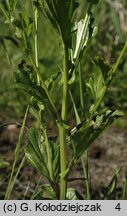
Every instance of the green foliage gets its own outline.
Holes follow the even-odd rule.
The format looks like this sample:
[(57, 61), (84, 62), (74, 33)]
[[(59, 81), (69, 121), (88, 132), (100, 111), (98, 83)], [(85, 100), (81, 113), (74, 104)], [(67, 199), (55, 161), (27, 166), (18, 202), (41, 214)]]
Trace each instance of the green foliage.
[[(27, 60), (22, 60), (18, 66), (18, 70), (15, 73), (16, 83), (17, 87), (25, 91), (30, 96), (29, 105), (35, 117), (39, 122), (39, 129), (30, 128), (28, 132), (28, 143), (25, 149), (25, 156), (31, 165), (45, 177), (48, 181), (49, 185), (43, 185), (35, 195), (34, 198), (49, 199), (83, 199), (75, 189), (67, 188), (68, 176), (73, 167), (84, 153), (88, 150), (89, 146), (118, 118), (123, 116), (123, 112), (111, 110), (105, 107), (105, 113), (101, 108), (101, 104), (112, 80), (120, 64), (127, 47), (127, 41), (125, 44), (116, 63), (112, 67), (100, 57), (95, 57), (93, 60), (95, 67), (95, 71), (89, 74), (89, 79), (84, 81), (81, 67), (78, 75), (77, 71), (83, 59), (86, 58), (86, 54), (97, 33), (97, 28), (95, 24), (95, 19), (93, 15), (93, 7), (100, 1), (87, 1), (86, 15), (83, 14), (81, 19), (77, 20), (76, 15), (79, 5), (76, 0), (46, 0), (32, 1), (32, 14), (22, 7), (18, 15), (15, 12), (18, 1), (11, 0), (0, 3), (0, 7), (8, 23), (11, 27), (16, 38), (10, 37), (0, 38), (4, 46), (4, 39), (10, 39), (21, 47), (27, 56)], [(42, 15), (42, 10), (50, 22), (57, 34), (57, 38), (61, 45), (60, 52), (63, 59), (63, 68), (49, 77), (44, 77), (40, 70), (38, 38), (38, 21)], [(20, 147), (23, 135), (23, 130), (25, 126), (26, 116), (25, 117), (15, 153), (15, 159), (9, 184), (7, 191), (6, 197), (9, 198), (16, 179), (14, 177), (14, 170), (18, 159)], [(51, 142), (47, 132), (47, 122), (49, 112), (59, 132), (57, 140)], [(61, 100), (58, 107), (54, 104), (54, 99), (51, 94), (53, 85), (59, 78), (60, 94)], [(70, 131), (71, 125), (69, 122), (68, 113), (69, 110), (68, 105), (71, 100), (74, 110), (76, 123), (74, 128)], [(80, 93), (77, 94), (80, 99), (81, 109), (77, 104), (73, 98), (75, 83), (79, 83)], [(114, 189), (115, 175), (109, 190), (109, 195)], [(70, 153), (67, 158), (67, 144), (70, 148)]]
[[(50, 200), (56, 200), (57, 198), (55, 193), (52, 188), (49, 184), (44, 184), (46, 185), (39, 186), (37, 191), (33, 198), (35, 199)], [(68, 188), (67, 190), (66, 199), (69, 200), (81, 200), (83, 199), (81, 195), (74, 189), (72, 188)]]
[(49, 172), (47, 168), (47, 160), (45, 147), (44, 143), (42, 146), (41, 141), (40, 133), (36, 130), (34, 129), (30, 129), (28, 136), (29, 143), (26, 148), (26, 156), (30, 163), (39, 171), (46, 177), (49, 178)]
[(25, 159), (25, 157), (23, 157), (17, 170), (16, 171), (16, 167), (19, 157), (20, 153), (20, 149), (23, 139), (24, 132), (25, 128), (26, 120), (28, 115), (29, 109), (29, 105), (28, 105), (25, 113), (21, 128), (19, 134), (18, 139), (15, 150), (15, 154), (14, 161), (12, 166), (12, 170), (11, 171), (8, 185), (6, 191), (5, 195), (5, 199), (9, 199), (11, 195), (13, 189), (18, 175), (24, 163)]
[(29, 142), (26, 148), (25, 155), (26, 153), (26, 157), (31, 164), (40, 172), (51, 182), (54, 181), (58, 181), (59, 177), (59, 149), (58, 144), (52, 141), (48, 141), (48, 147), (45, 139), (46, 138), (42, 136), (38, 130), (34, 129), (30, 129), (28, 133), (28, 140)]
[(56, 195), (54, 191), (50, 185), (48, 184), (43, 184), (41, 187), (40, 185), (36, 193), (33, 198), (35, 199), (50, 200), (56, 200), (56, 198), (57, 200)]
[[(38, 101), (39, 103), (45, 107), (49, 108), (52, 113), (54, 113), (54, 115), (56, 115), (53, 108), (51, 103), (48, 97), (46, 90), (40, 85), (38, 85), (37, 80), (37, 73), (36, 75), (33, 69), (34, 68), (27, 64), (26, 63), (23, 59), (22, 61), (18, 66), (18, 70), (15, 74), (16, 79), (17, 87), (24, 90), (26, 92), (31, 96), (32, 96), (34, 100)], [(38, 110), (39, 108), (39, 107), (37, 108), (37, 104), (36, 107)]]
[(42, 1), (43, 8), (45, 12), (45, 13), (52, 24), (54, 28), (58, 34), (58, 35), (63, 41), (64, 42), (68, 42), (66, 43), (70, 44), (71, 38), (71, 31), (74, 21), (74, 17), (76, 8), (78, 7), (78, 3), (74, 0), (69, 0), (65, 1), (63, 0), (62, 1), (54, 0), (51, 1), (49, 0), (45, 1)]
[(77, 162), (77, 161), (88, 148), (93, 142), (93, 141), (97, 139), (98, 136), (114, 122), (114, 120), (124, 115), (123, 114), (123, 113), (119, 111), (115, 111), (115, 112), (108, 110), (107, 110), (105, 114), (99, 115), (98, 114), (92, 118), (90, 122), (88, 122), (82, 123), (75, 128), (71, 131), (71, 144), (70, 146), (72, 150), (73, 159), (71, 159), (75, 162)]
[(107, 199), (111, 199), (112, 194), (116, 192), (117, 183), (118, 183), (119, 176), (121, 169), (120, 167), (119, 170), (118, 168), (115, 174), (111, 180), (106, 190), (104, 197), (105, 199), (109, 198)]
[(88, 48), (91, 43), (93, 38), (95, 37), (97, 30), (97, 28), (96, 27), (92, 27), (94, 20), (94, 19), (93, 15), (91, 11), (87, 11), (89, 12), (87, 13), (84, 20), (81, 20), (75, 24), (74, 32), (73, 47), (73, 62), (78, 61), (78, 62), (80, 61), (82, 57), (84, 52), (86, 52)]
[(98, 72), (93, 73), (89, 80), (88, 84), (87, 82), (87, 87), (89, 88), (91, 95), (92, 98), (94, 103), (94, 106), (96, 106), (96, 105), (104, 93), (105, 93), (106, 87), (103, 75), (102, 74), (100, 71), (96, 71)]
[(15, 27), (16, 25), (15, 30), (15, 36), (19, 39), (23, 39), (23, 35), (24, 37), (23, 33), (25, 33), (25, 40), (26, 38), (28, 39), (30, 38), (32, 31), (33, 26), (33, 22), (32, 20), (27, 13), (28, 12), (24, 12), (24, 13), (19, 14), (19, 18), (15, 20), (14, 21)]
[(4, 3), (7, 9), (10, 14), (13, 13), (19, 0), (9, 0), (11, 1), (5, 0)]
[(96, 65), (99, 70), (100, 68), (100, 73), (102, 73), (103, 77), (103, 79), (105, 80), (106, 86), (108, 84), (109, 76), (109, 74), (111, 70), (111, 65), (110, 65), (106, 62), (105, 61), (105, 60), (98, 56), (93, 59), (95, 60), (93, 60)]

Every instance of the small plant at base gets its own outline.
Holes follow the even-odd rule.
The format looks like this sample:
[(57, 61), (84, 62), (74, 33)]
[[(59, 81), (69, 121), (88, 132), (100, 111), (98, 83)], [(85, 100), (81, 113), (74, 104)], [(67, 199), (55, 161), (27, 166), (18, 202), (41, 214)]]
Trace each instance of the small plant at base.
[[(94, 19), (92, 9), (100, 1), (88, 1), (88, 9), (84, 19), (77, 21), (76, 18), (76, 14), (79, 4), (74, 0), (45, 0), (33, 0), (32, 2), (34, 14), (34, 19), (28, 15), (26, 11), (19, 14), (17, 19), (14, 15), (16, 6), (18, 1), (12, 0), (0, 3), (0, 8), (13, 29), (18, 41), (23, 47), (25, 53), (29, 60), (29, 64), (23, 59), (18, 66), (18, 70), (15, 74), (17, 87), (21, 88), (31, 97), (29, 103), (30, 108), (35, 117), (39, 120), (40, 125), (40, 129), (31, 128), (28, 132), (28, 143), (25, 149), (25, 155), (28, 161), (48, 180), (49, 184), (42, 186), (37, 194), (34, 195), (35, 198), (39, 196), (43, 199), (80, 199), (82, 198), (78, 192), (73, 189), (67, 187), (68, 180), (68, 176), (73, 167), (82, 156), (82, 163), (83, 161), (83, 156), (89, 147), (98, 136), (114, 122), (114, 120), (123, 115), (123, 113), (117, 110), (113, 111), (107, 110), (103, 113), (99, 111), (99, 107), (114, 76), (127, 47), (127, 41), (120, 55), (120, 56), (114, 66), (110, 66), (101, 57), (96, 57), (92, 60), (97, 69), (90, 77), (86, 84), (87, 99), (90, 99), (86, 101), (84, 95), (82, 75), (82, 72), (79, 68), (79, 83), (80, 91), (81, 113), (76, 104), (73, 97), (72, 90), (77, 77), (75, 75), (81, 62), (90, 46), (97, 32), (97, 27), (94, 27)], [(54, 74), (49, 81), (44, 80), (40, 72), (38, 61), (38, 22), (40, 11), (43, 12), (52, 25), (55, 31), (60, 44), (60, 48), (63, 55), (63, 68), (61, 74), (62, 91), (61, 114), (58, 112), (50, 93), (54, 81)], [(52, 117), (59, 130), (59, 138), (55, 141), (51, 141), (48, 136), (47, 130), (46, 119), (49, 111), (52, 115)], [(71, 101), (74, 109), (75, 117), (77, 124), (72, 130), (68, 122), (68, 102)], [(30, 38), (34, 35), (34, 58), (32, 54), (32, 47), (30, 43)], [(70, 157), (67, 159), (67, 145), (70, 150)], [(86, 166), (84, 168), (85, 177), (88, 177), (88, 170), (86, 173)], [(56, 74), (57, 78), (60, 74)], [(89, 196), (89, 191), (87, 191)]]

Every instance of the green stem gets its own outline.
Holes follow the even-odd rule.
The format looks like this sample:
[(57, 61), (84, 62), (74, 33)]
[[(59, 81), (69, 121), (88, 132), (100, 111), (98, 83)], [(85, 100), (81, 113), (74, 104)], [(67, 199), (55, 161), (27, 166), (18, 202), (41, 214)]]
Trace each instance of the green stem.
[[(65, 173), (66, 169), (66, 130), (63, 125), (60, 124), (59, 126), (60, 140), (60, 163), (61, 171), (60, 188), (60, 198), (61, 200), (65, 200), (66, 198), (67, 182), (67, 178), (62, 176)], [(67, 118), (67, 113), (68, 95), (68, 75), (69, 69), (68, 52), (68, 46), (66, 45), (64, 45), (64, 63), (63, 68), (64, 66), (63, 75), (63, 91), (62, 102), (62, 106), (61, 117), (64, 123), (65, 122), (66, 124)]]
[[(38, 11), (37, 7), (33, 6), (34, 10), (34, 21), (35, 33), (34, 37), (35, 51), (35, 59), (36, 67), (38, 68), (39, 67), (38, 56)], [(37, 73), (37, 77), (38, 83), (40, 83), (40, 79)]]
[(91, 199), (90, 188), (89, 174), (88, 163), (88, 156), (87, 151), (86, 151), (81, 158), (83, 169), (85, 179), (86, 191), (86, 199), (89, 200)]
[(79, 83), (80, 97), (80, 102), (83, 114), (84, 114), (84, 103), (83, 90), (83, 80), (81, 67), (81, 63), (79, 63)]
[(35, 57), (37, 68), (38, 66), (38, 11), (39, 10), (35, 9), (35, 32), (36, 30), (35, 35)]
[(117, 61), (114, 66), (112, 70), (112, 77), (116, 72), (117, 70), (124, 55), (127, 49), (127, 41), (126, 41), (124, 46), (122, 50), (118, 59), (117, 60)]
[(26, 158), (24, 155), (18, 167), (16, 172), (13, 176), (13, 178), (8, 186), (9, 187), (7, 192), (6, 193), (4, 200), (9, 200), (13, 189), (15, 185), (17, 179), (22, 167), (23, 167), (24, 164), (26, 160)]
[(34, 69), (36, 72), (38, 84), (42, 83), (42, 85), (45, 91), (52, 106), (54, 110), (55, 113), (56, 111), (55, 107), (50, 96), (47, 88), (41, 76), (39, 69), (38, 53), (38, 17), (39, 13), (38, 15), (38, 10), (36, 6), (33, 5), (34, 19), (34, 28), (35, 32), (34, 39), (34, 49), (35, 61), (29, 53), (28, 56), (29, 54), (29, 58), (34, 68)]

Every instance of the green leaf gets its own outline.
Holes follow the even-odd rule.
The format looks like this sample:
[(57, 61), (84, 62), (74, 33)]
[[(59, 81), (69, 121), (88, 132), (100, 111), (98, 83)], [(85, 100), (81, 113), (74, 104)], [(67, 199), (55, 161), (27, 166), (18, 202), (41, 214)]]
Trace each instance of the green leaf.
[(95, 64), (98, 68), (99, 70), (100, 68), (101, 73), (102, 73), (106, 84), (108, 84), (108, 80), (110, 71), (112, 68), (105, 60), (98, 56), (93, 59), (93, 60)]
[(98, 137), (99, 137), (101, 133), (105, 130), (118, 118), (124, 115), (123, 114), (123, 113), (117, 110), (115, 112), (108, 110), (105, 113), (99, 116), (99, 115), (94, 119), (96, 120), (91, 120), (91, 121), (88, 125), (88, 122), (84, 122), (79, 125), (73, 129), (71, 133), (70, 140), (71, 140), (70, 147), (72, 151), (73, 157), (75, 161), (76, 162), (88, 148), (94, 141)]
[(50, 185), (49, 184), (45, 184), (41, 186), (40, 186), (37, 191), (33, 198), (34, 199), (49, 200), (56, 200), (57, 199), (54, 191)]
[(44, 124), (45, 120), (45, 117), (44, 119), (45, 113), (45, 107), (41, 104), (43, 103), (41, 103), (34, 98), (32, 97), (29, 103), (30, 105), (30, 109), (31, 107), (30, 111), (33, 115), (33, 117), (34, 115), (37, 120), (38, 118), (38, 121), (42, 123), (43, 122)]
[(106, 86), (103, 75), (102, 74), (101, 70), (97, 70), (97, 71), (93, 73), (89, 80), (89, 82), (87, 82), (87, 86), (91, 95), (92, 98), (94, 102), (95, 105), (103, 95), (104, 94), (106, 90)]
[(84, 19), (83, 19), (78, 22), (76, 22), (72, 32), (72, 50), (71, 59), (72, 63), (71, 68), (71, 74), (72, 76), (73, 72), (76, 68), (81, 60), (83, 56), (87, 51), (91, 44), (97, 32), (97, 27), (93, 27), (93, 23), (95, 19), (94, 18), (92, 13), (91, 10), (88, 10)]
[(14, 11), (16, 7), (19, 0), (11, 0), (10, 3), (10, 5), (12, 12)]
[(35, 100), (39, 102), (42, 105), (46, 106), (47, 109), (50, 110), (54, 117), (56, 117), (56, 114), (49, 99), (45, 90), (42, 86), (42, 84), (38, 85), (37, 80), (37, 74), (34, 73), (33, 67), (32, 67), (25, 62), (25, 60), (22, 60), (20, 64), (18, 66), (18, 70), (15, 74), (16, 82), (17, 87), (23, 90), (28, 94), (31, 96), (33, 96)]
[(119, 176), (121, 169), (120, 167), (119, 170), (118, 168), (115, 174), (111, 180), (107, 188), (106, 187), (106, 191), (104, 195), (104, 198), (109, 198), (107, 199), (111, 198), (111, 195), (115, 192), (116, 192), (117, 183), (118, 183)]
[[(74, 31), (76, 34), (76, 43), (75, 48), (74, 59), (76, 59), (77, 54), (80, 56), (81, 56), (81, 53), (87, 45), (90, 39), (94, 37), (96, 35), (95, 32), (96, 27), (93, 27), (93, 25), (95, 18), (94, 19), (93, 15), (91, 11), (88, 11), (86, 14), (85, 18), (79, 21), (79, 22), (75, 24), (75, 31)], [(80, 53), (79, 55), (78, 53), (79, 51)]]
[(43, 1), (42, 4), (45, 12), (48, 18), (61, 39), (62, 39), (64, 43), (68, 43), (68, 46), (70, 43), (71, 35), (71, 31), (74, 21), (74, 15), (77, 8), (79, 4), (74, 0), (60, 0), (62, 1), (56, 0), (46, 0), (48, 1)]
[(28, 161), (39, 171), (47, 178), (49, 178), (49, 173), (47, 167), (47, 154), (45, 146), (43, 142), (41, 144), (41, 139), (43, 139), (38, 131), (38, 130), (31, 128), (28, 133), (28, 144), (25, 150), (25, 154)]
[(13, 13), (19, 0), (6, 0), (4, 1), (5, 3), (6, 9), (8, 10), (9, 14)]
[(33, 19), (32, 21), (31, 17), (28, 17), (30, 16), (26, 13), (28, 12), (25, 12), (20, 14), (21, 20), (23, 20), (22, 27), (24, 30), (27, 37), (28, 38), (29, 38), (32, 32), (33, 24)]
[(75, 82), (76, 78), (76, 76), (75, 69), (71, 75), (70, 80), (69, 78), (68, 84), (71, 85)]
[[(41, 135), (39, 131), (36, 129), (31, 128), (28, 133), (28, 144), (26, 148), (25, 153), (27, 160), (40, 172), (50, 181), (57, 181), (59, 178), (59, 168), (60, 170), (59, 163), (59, 147), (57, 143), (52, 141), (49, 142), (49, 145), (47, 149), (46, 139), (45, 141), (44, 139), (45, 137)], [(51, 176), (51, 172), (50, 168), (52, 168), (53, 174), (54, 177)], [(50, 151), (50, 156), (49, 154)]]
[(81, 52), (82, 53), (84, 49), (87, 45), (90, 35), (90, 31), (91, 23), (92, 15), (90, 12), (89, 14), (87, 13), (85, 18), (83, 21), (83, 19), (79, 21), (79, 22), (75, 24), (75, 27), (76, 31), (74, 31), (76, 35), (76, 42), (75, 47), (73, 43), (74, 48), (72, 49), (74, 49), (74, 53), (73, 60), (74, 61), (81, 56)]
[(69, 91), (71, 100), (72, 102), (73, 107), (75, 115), (77, 125), (78, 124), (82, 123), (81, 122), (80, 117), (78, 113), (78, 110), (77, 110), (75, 102), (73, 97), (71, 91)]
[(50, 141), (51, 152), (52, 156), (52, 163), (53, 171), (56, 181), (59, 179), (60, 167), (60, 157), (59, 146), (56, 142)]
[(58, 72), (54, 74), (47, 80), (45, 81), (47, 82), (45, 82), (49, 91), (50, 91), (53, 85), (59, 76), (60, 76), (61, 72)]
[(76, 190), (72, 188), (68, 188), (67, 190), (66, 199), (69, 200), (83, 200), (83, 198)]
[[(33, 20), (32, 19), (28, 14), (27, 12), (22, 12), (24, 13), (19, 13), (19, 17), (18, 18), (14, 20), (15, 30), (15, 34), (17, 38), (21, 40), (21, 39), (24, 40), (26, 41), (24, 42), (28, 41), (28, 40), (30, 37), (32, 33), (33, 24)], [(25, 39), (24, 37), (25, 35)]]

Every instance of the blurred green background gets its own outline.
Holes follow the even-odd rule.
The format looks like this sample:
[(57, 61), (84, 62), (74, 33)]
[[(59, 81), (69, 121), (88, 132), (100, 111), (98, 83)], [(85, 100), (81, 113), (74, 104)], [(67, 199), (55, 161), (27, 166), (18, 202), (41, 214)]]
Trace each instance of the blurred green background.
[[(94, 14), (96, 18), (95, 22), (98, 27), (98, 33), (92, 45), (87, 53), (84, 57), (82, 61), (82, 66), (84, 81), (84, 87), (85, 85), (85, 81), (95, 69), (92, 63), (92, 58), (99, 55), (112, 64), (116, 61), (123, 46), (127, 37), (127, 0), (100, 0), (100, 4), (94, 9)], [(13, 74), (21, 60), (26, 58), (22, 50), (10, 41), (6, 39), (4, 41), (2, 38), (7, 35), (14, 37), (13, 33), (11, 29), (7, 23), (6, 24), (2, 13), (0, 11), (0, 96), (1, 94), (0, 103), (0, 110), (1, 118), (8, 120), (10, 118), (22, 118), (24, 113), (25, 108), (27, 104), (28, 100), (26, 95), (15, 87), (14, 74)], [(59, 44), (52, 29), (52, 28), (45, 18), (42, 13), (40, 13), (39, 32), (39, 62), (42, 74), (45, 78), (50, 78), (50, 75), (59, 71), (62, 65), (62, 56), (61, 52), (59, 48)], [(107, 93), (107, 97), (105, 97), (105, 104), (110, 108), (114, 108), (120, 109), (127, 114), (127, 52), (119, 67), (117, 74), (114, 79), (110, 88)], [(53, 88), (52, 92), (55, 103), (58, 105), (60, 101), (61, 96), (59, 93), (60, 89), (59, 80), (57, 80)], [(87, 3), (83, 0), (79, 0), (81, 6), (79, 9), (77, 16), (78, 20), (81, 16), (81, 14), (85, 15), (85, 12), (87, 8)], [(73, 94), (77, 104), (79, 101), (78, 91), (75, 89), (79, 88), (75, 82), (75, 86)], [(28, 1), (21, 1), (24, 3), (24, 7), (27, 9), (29, 8)], [(20, 11), (20, 4), (19, 9)]]

